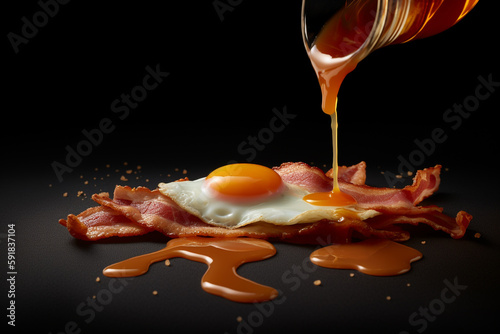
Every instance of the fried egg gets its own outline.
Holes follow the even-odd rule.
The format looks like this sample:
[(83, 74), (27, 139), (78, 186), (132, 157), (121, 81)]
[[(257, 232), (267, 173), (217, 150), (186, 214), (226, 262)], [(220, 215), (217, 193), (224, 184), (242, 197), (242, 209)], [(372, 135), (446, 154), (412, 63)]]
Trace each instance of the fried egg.
[(159, 191), (170, 198), (183, 209), (211, 225), (233, 229), (257, 222), (265, 222), (277, 225), (289, 225), (311, 223), (324, 219), (339, 221), (345, 216), (356, 217), (363, 220), (376, 216), (380, 212), (358, 208), (354, 205), (337, 207), (333, 206), (316, 206), (302, 200), (309, 192), (295, 185), (286, 183), (281, 178), (278, 173), (267, 167), (254, 164), (243, 163), (224, 166), (215, 170), (206, 177), (191, 181), (164, 183), (159, 183)]

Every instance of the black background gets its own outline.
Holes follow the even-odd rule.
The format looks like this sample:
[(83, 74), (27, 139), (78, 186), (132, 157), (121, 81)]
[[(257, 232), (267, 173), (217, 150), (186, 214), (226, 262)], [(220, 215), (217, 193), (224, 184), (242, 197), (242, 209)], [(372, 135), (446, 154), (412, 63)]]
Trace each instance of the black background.
[[(278, 254), (271, 260), (242, 267), (240, 273), (281, 290), (283, 303), (267, 312), (250, 305), (239, 305), (202, 292), (199, 283), (204, 265), (174, 259), (172, 269), (153, 266), (150, 273), (129, 282), (92, 320), (77, 313), (78, 305), (108, 287), (110, 280), (100, 273), (107, 264), (161, 248), (167, 239), (158, 234), (122, 240), (87, 243), (74, 240), (56, 221), (93, 205), (90, 194), (101, 191), (112, 192), (115, 184), (144, 185), (154, 188), (158, 182), (184, 177), (197, 178), (230, 161), (249, 161), (271, 166), (287, 161), (305, 161), (326, 169), (331, 162), (330, 118), (322, 113), (319, 86), (302, 43), (300, 25), (300, 0), (288, 1), (237, 1), (220, 18), (211, 1), (185, 2), (70, 2), (61, 6), (16, 53), (8, 38), (9, 33), (21, 34), (24, 16), (30, 21), (42, 7), (34, 0), (4, 11), (5, 82), (3, 95), (1, 244), (3, 257), (2, 276), (7, 273), (7, 224), (16, 224), (16, 330), (59, 333), (72, 321), (83, 334), (115, 330), (128, 333), (140, 331), (237, 333), (241, 315), (240, 332), (300, 331), (353, 332), (364, 330), (397, 333), (404, 331), (415, 333), (423, 326), (409, 324), (409, 316), (439, 299), (447, 279), (468, 287), (433, 320), (427, 322), (426, 333), (448, 330), (463, 331), (491, 326), (499, 309), (496, 285), (498, 272), (498, 180), (494, 161), (498, 151), (497, 123), (498, 91), (482, 102), (455, 130), (442, 119), (446, 111), (475, 94), (481, 76), (499, 82), (497, 30), (492, 2), (482, 0), (462, 22), (438, 36), (378, 50), (360, 63), (343, 84), (339, 99), (340, 164), (353, 164), (365, 159), (369, 169), (369, 184), (380, 186), (394, 185), (384, 175), (397, 174), (401, 156), (407, 160), (418, 148), (414, 142), (427, 140), (435, 128), (442, 128), (447, 139), (433, 148), (417, 166), (421, 168), (440, 163), (447, 168), (440, 191), (428, 203), (443, 206), (449, 215), (463, 209), (474, 215), (470, 234), (460, 242), (426, 228), (416, 228), (408, 244), (423, 252), (425, 259), (415, 264), (412, 272), (399, 277), (379, 278), (319, 268), (299, 279), (300, 286), (283, 279), (284, 274), (304, 261), (314, 247), (277, 244)], [(75, 149), (85, 137), (82, 131), (95, 129), (107, 117), (113, 127), (71, 171), (63, 174), (61, 183), (52, 168), (55, 161), (64, 165), (68, 147)], [(112, 103), (141, 84), (149, 66), (170, 74), (122, 120), (112, 109)], [(270, 127), (274, 109), (284, 111), (293, 116), (283, 130), (274, 133), (254, 156), (241, 150), (245, 141)], [(323, 281), (321, 288), (311, 284), (316, 278)], [(0, 292), (7, 306), (7, 287)], [(477, 231), (483, 235), (479, 240), (471, 236)], [(253, 321), (257, 326), (242, 328)], [(125, 174), (129, 168), (138, 174)], [(77, 198), (78, 190), (87, 194)]]

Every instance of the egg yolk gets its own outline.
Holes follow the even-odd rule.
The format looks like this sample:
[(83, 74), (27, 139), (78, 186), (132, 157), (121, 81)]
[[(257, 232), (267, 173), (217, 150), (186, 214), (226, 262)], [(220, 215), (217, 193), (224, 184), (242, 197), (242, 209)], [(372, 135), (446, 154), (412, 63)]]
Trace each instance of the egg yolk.
[(206, 178), (204, 184), (204, 190), (212, 197), (223, 200), (232, 202), (245, 203), (260, 201), (281, 193), (283, 189), (283, 182), (280, 176), (273, 170), (267, 167), (259, 165), (246, 163), (227, 165), (219, 168), (210, 173)]

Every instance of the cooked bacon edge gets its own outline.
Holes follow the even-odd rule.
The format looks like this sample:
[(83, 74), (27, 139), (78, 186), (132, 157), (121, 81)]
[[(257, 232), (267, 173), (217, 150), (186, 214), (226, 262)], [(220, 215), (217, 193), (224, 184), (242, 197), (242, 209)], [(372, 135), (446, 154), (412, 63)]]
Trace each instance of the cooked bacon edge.
[(86, 210), (77, 216), (70, 214), (66, 220), (60, 220), (60, 223), (66, 226), (71, 235), (78, 239), (87, 240), (96, 240), (116, 236), (123, 236), (121, 237), (142, 235), (150, 232), (154, 230), (139, 224), (129, 219), (119, 211), (115, 211), (105, 207), (93, 207)]
[[(146, 234), (152, 231), (157, 231), (169, 237), (209, 236), (214, 237), (249, 237), (270, 239), (298, 243), (322, 244), (336, 242), (350, 242), (352, 237), (362, 238), (375, 237), (403, 241), (409, 239), (409, 233), (400, 228), (401, 223), (415, 225), (422, 223), (449, 234), (454, 238), (462, 238), (473, 216), (461, 210), (454, 219), (442, 213), (443, 209), (436, 206), (417, 206), (420, 202), (434, 193), (439, 188), (441, 165), (417, 171), (412, 184), (401, 189), (372, 187), (365, 185), (366, 175), (366, 164), (362, 162), (353, 166), (339, 168), (339, 182), (341, 189), (355, 198), (361, 207), (380, 211), (381, 215), (363, 221), (355, 219), (345, 219), (339, 222), (323, 220), (310, 224), (301, 224), (290, 226), (280, 226), (264, 223), (257, 223), (234, 229), (212, 226), (185, 211), (169, 198), (160, 193), (157, 189), (152, 191), (144, 187), (133, 188), (126, 186), (116, 186), (112, 200), (108, 193), (93, 194), (92, 199), (100, 205), (86, 210), (77, 216), (70, 214), (66, 220), (62, 219), (58, 222), (67, 227), (70, 234), (76, 238), (87, 240), (96, 240), (116, 236), (121, 237)], [(332, 190), (331, 170), (325, 174), (321, 169), (302, 163), (286, 163), (274, 168), (284, 181), (304, 188), (311, 192)]]

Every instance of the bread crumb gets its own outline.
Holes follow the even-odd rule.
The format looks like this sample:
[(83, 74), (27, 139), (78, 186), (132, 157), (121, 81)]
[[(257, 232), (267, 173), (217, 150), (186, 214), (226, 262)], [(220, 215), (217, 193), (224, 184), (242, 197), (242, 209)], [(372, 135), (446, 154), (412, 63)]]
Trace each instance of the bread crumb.
[(398, 179), (402, 179), (403, 176), (399, 174), (394, 176)]
[(390, 301), (392, 299), (391, 296), (387, 296), (386, 299), (386, 300)]
[(179, 168), (175, 168), (174, 171), (178, 172), (179, 170)]
[(77, 193), (77, 197), (79, 197), (85, 194), (84, 193), (83, 191), (78, 191)]
[(423, 245), (427, 244), (426, 243), (425, 239), (424, 241), (421, 241), (422, 246)]
[(126, 169), (126, 174), (132, 174), (133, 170), (131, 169), (127, 170)]
[(236, 319), (237, 322), (240, 322), (244, 319), (240, 316), (238, 316)]
[(411, 283), (407, 283), (406, 286), (409, 287), (411, 286)]
[(101, 281), (99, 280), (101, 280), (99, 276), (95, 278), (97, 279), (94, 281), (99, 282)]
[(89, 181), (87, 180), (83, 182), (85, 183), (83, 184), (88, 185), (89, 183)]
[(137, 170), (141, 170), (142, 168), (141, 164), (140, 166), (139, 164), (136, 168)]
[(128, 162), (124, 162), (123, 165), (126, 166), (128, 165)]
[(62, 195), (63, 197), (67, 197), (68, 196), (68, 192), (64, 192)]
[(408, 171), (407, 174), (408, 176), (412, 176), (413, 174), (413, 172), (412, 171)]
[(124, 176), (122, 175), (120, 178), (121, 181), (128, 181), (128, 179)]
[(110, 168), (110, 164), (106, 164), (105, 168), (106, 166), (106, 168)]
[(158, 291), (156, 290), (155, 290), (151, 293), (156, 296), (157, 294), (158, 296)]
[(168, 259), (165, 260), (165, 265), (168, 266), (172, 265), (171, 264), (170, 260)]
[(321, 280), (316, 280), (312, 283), (316, 286), (320, 286), (322, 284)]
[(187, 170), (185, 169), (184, 168), (182, 172), (184, 175), (187, 174)]
[(474, 234), (474, 238), (478, 238), (477, 239), (481, 238), (481, 234), (478, 232)]
[(354, 277), (356, 275), (354, 273), (350, 273), (349, 275), (350, 277)]

